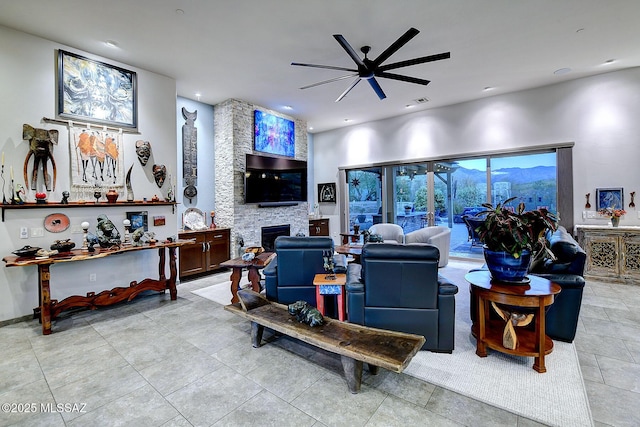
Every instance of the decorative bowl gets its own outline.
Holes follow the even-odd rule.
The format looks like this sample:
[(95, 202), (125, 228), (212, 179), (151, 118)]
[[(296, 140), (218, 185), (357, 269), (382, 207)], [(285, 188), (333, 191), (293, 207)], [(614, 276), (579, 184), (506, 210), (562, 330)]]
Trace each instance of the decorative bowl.
[(14, 254), (21, 257), (30, 257), (35, 256), (35, 254), (42, 248), (38, 247), (34, 247), (27, 245), (19, 249), (12, 252)]

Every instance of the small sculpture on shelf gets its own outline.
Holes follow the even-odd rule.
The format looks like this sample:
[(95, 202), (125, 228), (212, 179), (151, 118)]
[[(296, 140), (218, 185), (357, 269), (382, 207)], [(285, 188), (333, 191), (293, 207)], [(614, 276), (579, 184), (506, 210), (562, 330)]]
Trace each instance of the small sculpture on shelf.
[(102, 214), (97, 217), (98, 223), (96, 227), (96, 234), (99, 243), (102, 248), (106, 248), (114, 246), (119, 246), (121, 243), (120, 234), (114, 224), (110, 221), (106, 215)]
[(133, 168), (133, 164), (132, 164), (128, 171), (126, 175), (127, 200), (129, 202), (133, 202), (134, 200), (134, 195), (131, 183), (131, 173)]
[(211, 219), (210, 229), (216, 229), (217, 227), (217, 225), (215, 223), (215, 211), (210, 211), (210, 215)]
[(68, 198), (69, 200), (70, 193), (67, 191), (63, 191), (62, 194), (63, 197), (60, 203), (63, 204), (68, 204), (69, 202)]
[(325, 279), (332, 280), (336, 279), (335, 270), (335, 265), (333, 255), (333, 251), (329, 250), (323, 250), (323, 267), (326, 273)]

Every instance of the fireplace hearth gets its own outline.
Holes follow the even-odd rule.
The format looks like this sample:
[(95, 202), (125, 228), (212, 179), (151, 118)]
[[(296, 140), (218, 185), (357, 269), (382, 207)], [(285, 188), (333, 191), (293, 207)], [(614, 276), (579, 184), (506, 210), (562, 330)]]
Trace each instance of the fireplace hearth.
[(290, 225), (288, 224), (286, 225), (281, 225), (262, 227), (261, 230), (261, 245), (266, 252), (275, 252), (274, 244), (275, 240), (278, 236), (291, 236)]

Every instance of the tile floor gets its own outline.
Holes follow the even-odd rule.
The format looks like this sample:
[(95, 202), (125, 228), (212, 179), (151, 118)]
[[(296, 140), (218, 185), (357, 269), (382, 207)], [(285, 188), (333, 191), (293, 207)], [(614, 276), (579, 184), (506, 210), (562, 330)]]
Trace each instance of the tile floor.
[[(168, 295), (150, 295), (116, 307), (90, 312), (79, 312), (55, 321), (53, 336), (42, 336), (38, 321), (28, 321), (0, 328), (0, 404), (15, 403), (14, 413), (0, 412), (0, 426), (248, 426), (407, 426), (411, 425), (464, 426), (535, 426), (540, 424), (405, 375), (396, 374), (381, 370), (379, 376), (364, 375), (362, 394), (348, 394), (338, 358), (285, 337), (274, 338), (265, 333), (271, 343), (254, 352), (250, 345), (248, 321), (223, 310), (221, 305), (194, 295), (189, 291), (228, 279), (228, 272), (180, 284), (178, 301), (171, 302)], [(576, 341), (593, 416), (596, 426), (640, 426), (640, 414), (636, 409), (640, 403), (640, 287), (590, 282), (585, 291), (578, 335)]]

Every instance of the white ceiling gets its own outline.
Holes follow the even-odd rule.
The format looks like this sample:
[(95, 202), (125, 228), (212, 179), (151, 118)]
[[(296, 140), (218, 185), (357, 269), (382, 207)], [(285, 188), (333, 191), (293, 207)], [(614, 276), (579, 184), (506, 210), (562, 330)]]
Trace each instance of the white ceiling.
[[(306, 120), (315, 132), (514, 91), (546, 85), (586, 76), (640, 65), (640, 0), (230, 0), (0, 0), (0, 24), (127, 64), (171, 77), (176, 80), (178, 96), (194, 99), (199, 92), (201, 102), (215, 104), (230, 98), (236, 98)], [(358, 84), (340, 103), (333, 102), (350, 84), (351, 78), (303, 90), (299, 87), (347, 74), (340, 71), (290, 66), (291, 61), (353, 68), (354, 63), (331, 35), (342, 34), (357, 52), (362, 45), (371, 45), (370, 57), (375, 58), (411, 26), (421, 32), (385, 63), (450, 51), (451, 59), (398, 69), (396, 73), (431, 80), (431, 85), (425, 86), (378, 78), (387, 98), (381, 102), (367, 83)], [(569, 74), (554, 75), (554, 70), (572, 68)], [(429, 98), (429, 103), (416, 105), (414, 99)], [(117, 48), (106, 47), (105, 40), (116, 41)], [(482, 91), (486, 87), (494, 87), (494, 91)], [(603, 65), (610, 58), (616, 62)]]

